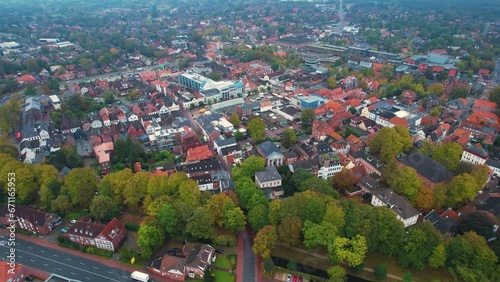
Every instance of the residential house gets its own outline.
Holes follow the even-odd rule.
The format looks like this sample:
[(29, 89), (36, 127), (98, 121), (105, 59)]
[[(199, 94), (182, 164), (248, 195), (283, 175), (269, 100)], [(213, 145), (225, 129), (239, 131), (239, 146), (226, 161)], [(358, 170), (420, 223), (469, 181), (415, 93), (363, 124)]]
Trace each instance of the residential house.
[(112, 154), (114, 150), (114, 147), (113, 142), (104, 142), (104, 143), (94, 146), (93, 149), (95, 155), (97, 159), (98, 164), (101, 170), (104, 171), (108, 170), (111, 166), (111, 162)]
[(467, 107), (466, 107), (468, 103), (466, 99), (462, 98), (458, 98), (458, 99), (451, 100), (446, 103), (446, 106), (444, 112), (444, 116), (450, 116), (456, 119), (460, 118), (467, 109)]
[(187, 154), (186, 161), (189, 162), (196, 162), (213, 158), (213, 153), (207, 145), (203, 145), (201, 146), (188, 149)]
[(350, 153), (351, 152), (357, 152), (363, 150), (366, 146), (365, 142), (363, 141), (359, 138), (352, 134), (351, 135), (350, 134), (346, 140), (346, 141), (349, 146)]
[[(10, 262), (6, 261), (0, 261), (0, 281), (11, 282), (13, 282), (28, 281), (24, 279), (26, 279), (28, 274), (25, 267), (22, 265), (18, 263), (11, 264)], [(4, 259), (8, 260), (8, 256)]]
[(371, 204), (374, 206), (387, 207), (394, 211), (396, 214), (397, 219), (403, 222), (405, 228), (416, 224), (420, 213), (411, 205), (406, 197), (397, 194), (390, 189), (384, 188), (372, 191), (372, 197)]
[(221, 165), (219, 161), (217, 160), (204, 160), (206, 161), (201, 161), (196, 163), (188, 164), (177, 167), (177, 172), (181, 171), (185, 172), (188, 176), (188, 177), (192, 177), (211, 173), (221, 171)]
[(275, 110), (276, 113), (284, 118), (289, 121), (293, 121), (300, 120), (301, 115), (301, 111), (300, 111), (294, 107), (290, 106), (286, 107), (284, 107), (280, 109)]
[(183, 154), (186, 154), (189, 149), (197, 147), (204, 145), (203, 144), (198, 137), (194, 131), (189, 131), (191, 132), (188, 132), (181, 137), (181, 149)]
[[(320, 178), (327, 179), (331, 177), (336, 173), (340, 171), (341, 171), (342, 167), (339, 156), (329, 153), (320, 153), (317, 158), (319, 163), (318, 168), (318, 172), (317, 176)], [(331, 151), (331, 147), (328, 146), (330, 149)]]
[(475, 209), (479, 211), (491, 212), (494, 216), (496, 216), (500, 215), (500, 193), (498, 188), (489, 193), (484, 200), (483, 199), (475, 204)]
[(279, 149), (273, 142), (269, 141), (262, 142), (264, 143), (259, 144), (257, 150), (260, 155), (264, 158), (266, 162), (266, 166), (276, 166), (278, 167), (284, 164), (284, 156)]
[(106, 225), (93, 223), (82, 221), (78, 221), (70, 227), (64, 236), (68, 237), (73, 242), (82, 245), (94, 246), (98, 248), (110, 251), (114, 251), (118, 249), (119, 246), (126, 236), (125, 224), (116, 218), (114, 218)]
[(425, 220), (433, 224), (435, 228), (439, 230), (442, 234), (446, 235), (448, 234), (453, 235), (457, 233), (458, 221), (459, 217), (450, 207), (448, 210), (440, 214), (434, 210), (433, 210), (424, 216), (424, 221)]
[(355, 159), (355, 162), (356, 166), (363, 166), (365, 169), (366, 173), (370, 175), (372, 174), (376, 174), (380, 176), (382, 176), (381, 170), (385, 167), (384, 164), (373, 156), (369, 154), (365, 151), (361, 151), (353, 152), (352, 155)]
[(472, 108), (473, 112), (479, 111), (483, 111), (492, 113), (496, 113), (497, 111), (497, 107), (496, 103), (486, 100), (475, 100)]
[(216, 257), (215, 250), (212, 246), (205, 244), (192, 244), (188, 243), (184, 245), (181, 255), (176, 256), (166, 255), (153, 261), (148, 268), (150, 271), (175, 281), (185, 281), (185, 279), (202, 279), (212, 263), (215, 261)]
[(326, 137), (329, 136), (333, 137), (336, 140), (342, 140), (343, 138), (337, 133), (335, 131), (325, 120), (316, 120), (316, 118), (313, 122), (311, 136), (315, 138), (315, 140), (319, 141), (321, 140), (325, 140)]
[(257, 171), (255, 174), (255, 182), (258, 189), (264, 189), (264, 193), (266, 194), (269, 199), (274, 199), (279, 197), (283, 195), (284, 191), (282, 187), (282, 178), (275, 166), (268, 166), (262, 171)]
[(0, 222), (5, 225), (10, 226), (11, 224), (11, 220), (15, 220), (16, 227), (18, 228), (27, 230), (29, 232), (46, 236), (50, 234), (54, 229), (61, 221), (61, 217), (55, 214), (46, 212), (39, 210), (27, 207), (17, 206), (15, 208), (15, 218), (10, 217), (11, 213), (8, 208), (8, 205), (0, 209)]
[(365, 175), (359, 180), (357, 184), (361, 189), (363, 193), (371, 193), (376, 190), (380, 188), (380, 185), (378, 181), (374, 178), (369, 175)]
[(475, 165), (484, 165), (488, 159), (489, 158), (489, 154), (483, 149), (479, 147), (473, 146), (467, 146), (462, 153), (461, 162), (466, 162), (471, 163)]
[(500, 176), (500, 161), (489, 159), (488, 159), (485, 164), (489, 166), (489, 167), (493, 173), (491, 174), (494, 176)]

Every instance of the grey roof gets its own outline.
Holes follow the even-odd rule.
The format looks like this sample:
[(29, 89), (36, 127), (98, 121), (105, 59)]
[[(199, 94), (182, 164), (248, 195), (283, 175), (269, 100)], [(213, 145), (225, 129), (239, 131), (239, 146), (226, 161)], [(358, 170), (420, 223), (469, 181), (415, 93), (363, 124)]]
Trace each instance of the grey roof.
[(399, 159), (404, 164), (415, 169), (419, 174), (435, 183), (443, 182), (449, 180), (453, 177), (453, 173), (447, 169), (442, 165), (438, 162), (431, 158), (419, 152), (414, 152)]
[(370, 191), (372, 191), (377, 189), (380, 187), (379, 183), (375, 179), (368, 175), (367, 175), (360, 179), (360, 180), (358, 183), (358, 185), (362, 185), (368, 189)]
[(318, 154), (323, 154), (332, 153), (333, 151), (332, 147), (326, 143), (322, 141), (316, 144), (316, 149)]
[(282, 109), (281, 110), (281, 111), (293, 117), (294, 116), (299, 113), (301, 112), (297, 109), (293, 107), (287, 107)]
[(221, 149), (221, 154), (224, 156), (226, 156), (230, 154), (231, 153), (236, 152), (241, 150), (241, 149), (238, 144), (233, 144), (235, 145), (228, 146)]
[(490, 166), (491, 167), (500, 168), (500, 161), (492, 160), (493, 159), (489, 159), (486, 161), (486, 165)]
[(410, 218), (416, 215), (421, 214), (414, 208), (413, 208), (406, 197), (399, 195), (390, 189), (386, 188), (381, 188), (372, 192), (373, 196), (375, 196), (379, 199), (402, 218), (405, 219)]
[(454, 219), (447, 217), (443, 217), (439, 215), (436, 211), (433, 210), (427, 214), (424, 218), (426, 220), (432, 223), (440, 232), (444, 234), (448, 233), (453, 230), (453, 228), (457, 226), (458, 224)]
[(203, 161), (196, 163), (181, 166), (176, 170), (181, 171), (185, 171), (186, 173), (201, 172), (207, 172), (212, 171), (221, 170), (221, 165), (219, 161), (217, 160), (209, 160), (207, 161)]
[(489, 195), (487, 199), (476, 203), (475, 208), (477, 210), (485, 211), (489, 211), (493, 213), (496, 216), (500, 214), (500, 195), (491, 191), (493, 192)]
[(218, 147), (225, 147), (232, 146), (237, 144), (236, 140), (234, 137), (226, 138), (221, 135), (222, 136), (218, 136), (214, 141), (215, 145), (216, 143)]
[(262, 171), (257, 171), (255, 174), (256, 180), (257, 178), (259, 182), (261, 182), (278, 181), (282, 179), (282, 177), (274, 166), (268, 166)]
[(278, 154), (282, 155), (281, 151), (279, 149), (273, 142), (269, 141), (265, 141), (258, 146), (261, 152), (267, 157), (271, 156), (273, 154)]

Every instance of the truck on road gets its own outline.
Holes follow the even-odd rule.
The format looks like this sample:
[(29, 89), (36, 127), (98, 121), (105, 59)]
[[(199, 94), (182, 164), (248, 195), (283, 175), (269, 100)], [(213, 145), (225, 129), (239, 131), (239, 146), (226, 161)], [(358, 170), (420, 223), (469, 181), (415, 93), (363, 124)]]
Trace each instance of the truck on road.
[(134, 281), (148, 282), (149, 280), (149, 275), (145, 273), (137, 271), (135, 271), (131, 273), (131, 279), (136, 280)]

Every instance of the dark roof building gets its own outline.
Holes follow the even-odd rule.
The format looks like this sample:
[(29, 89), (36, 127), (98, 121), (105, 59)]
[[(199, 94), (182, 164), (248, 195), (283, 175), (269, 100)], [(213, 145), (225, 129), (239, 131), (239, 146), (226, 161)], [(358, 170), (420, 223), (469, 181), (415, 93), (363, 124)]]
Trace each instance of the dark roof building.
[(441, 164), (433, 159), (419, 152), (415, 152), (404, 156), (399, 159), (401, 163), (407, 166), (414, 168), (424, 181), (428, 186), (432, 186), (435, 184), (448, 181), (454, 176), (452, 172), (447, 169)]

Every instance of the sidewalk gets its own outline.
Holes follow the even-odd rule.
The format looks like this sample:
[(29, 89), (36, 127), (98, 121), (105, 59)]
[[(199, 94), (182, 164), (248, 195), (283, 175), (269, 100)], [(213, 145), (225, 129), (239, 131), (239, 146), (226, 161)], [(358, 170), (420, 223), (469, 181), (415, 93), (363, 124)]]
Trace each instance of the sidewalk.
[[(33, 236), (29, 236), (17, 233), (16, 235), (17, 237), (35, 244), (49, 248), (55, 249), (59, 251), (67, 253), (90, 260), (94, 261), (107, 266), (119, 269), (130, 272), (141, 270), (131, 266), (125, 265), (119, 262), (114, 260), (92, 255), (75, 250), (59, 246), (56, 243), (48, 242), (44, 240)], [(153, 273), (148, 272), (151, 278), (157, 281), (168, 282), (173, 282), (174, 280), (169, 279)], [(5, 229), (0, 229), (0, 235), (8, 236), (9, 232)]]
[[(319, 255), (320, 254), (311, 253), (305, 250), (298, 248), (294, 247), (290, 247), (280, 243), (277, 243), (277, 245), (291, 249), (298, 252), (304, 253), (304, 254), (316, 257), (320, 259), (327, 260), (329, 260), (327, 256)], [(403, 281), (403, 278), (395, 275), (389, 274), (388, 273), (387, 277), (395, 280), (402, 281)], [(366, 267), (364, 267), (364, 271), (374, 273), (374, 269)]]

